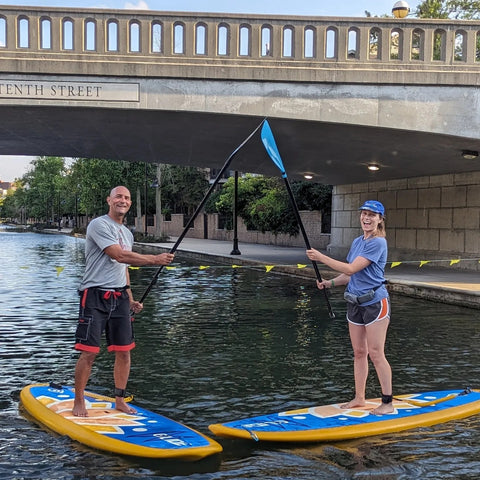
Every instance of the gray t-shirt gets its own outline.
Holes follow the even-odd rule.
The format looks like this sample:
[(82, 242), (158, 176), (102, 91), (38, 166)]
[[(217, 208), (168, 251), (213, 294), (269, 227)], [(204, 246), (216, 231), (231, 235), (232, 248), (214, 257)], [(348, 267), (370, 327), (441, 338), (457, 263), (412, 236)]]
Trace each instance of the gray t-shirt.
[(116, 222), (106, 214), (91, 221), (87, 228), (85, 251), (86, 265), (84, 276), (80, 286), (80, 290), (93, 287), (110, 288), (119, 288), (124, 287), (127, 283), (126, 271), (127, 265), (117, 262), (104, 253), (104, 249), (112, 245), (116, 244), (120, 245), (122, 249), (131, 251), (134, 241), (133, 236), (129, 229), (125, 226)]

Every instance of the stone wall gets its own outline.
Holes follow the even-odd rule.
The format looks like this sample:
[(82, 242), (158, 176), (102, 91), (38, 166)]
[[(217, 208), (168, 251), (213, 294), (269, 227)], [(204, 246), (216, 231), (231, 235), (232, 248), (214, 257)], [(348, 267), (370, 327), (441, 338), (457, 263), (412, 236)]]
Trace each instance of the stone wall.
[(358, 207), (367, 199), (376, 199), (384, 204), (386, 211), (386, 222), (390, 261), (409, 261), (436, 260), (428, 265), (449, 266), (452, 259), (464, 259), (452, 267), (473, 270), (480, 270), (479, 258), (480, 254), (480, 172), (432, 176), (359, 184), (343, 185), (334, 187), (333, 196), (331, 242), (327, 250), (334, 256), (340, 258), (345, 256), (353, 239), (360, 234)]
[[(239, 242), (248, 243), (272, 245), (288, 247), (304, 247), (305, 243), (302, 235), (298, 235), (294, 237), (284, 234), (274, 234), (270, 232), (263, 233), (258, 231), (247, 230), (241, 218), (238, 218), (237, 235)], [(210, 214), (206, 215), (200, 215), (195, 219), (193, 227), (189, 229), (189, 231), (186, 236), (192, 238), (206, 238), (214, 240), (233, 241), (233, 230), (219, 229), (218, 226), (219, 222), (217, 214)], [(330, 242), (330, 234), (321, 233), (321, 213), (317, 211), (302, 211), (300, 213), (304, 227), (310, 242), (314, 248), (325, 250)], [(178, 237), (182, 232), (184, 228), (184, 216), (180, 214), (171, 215), (171, 220), (167, 221), (163, 221), (162, 232), (171, 237)], [(156, 226), (148, 227), (148, 232), (153, 234)]]

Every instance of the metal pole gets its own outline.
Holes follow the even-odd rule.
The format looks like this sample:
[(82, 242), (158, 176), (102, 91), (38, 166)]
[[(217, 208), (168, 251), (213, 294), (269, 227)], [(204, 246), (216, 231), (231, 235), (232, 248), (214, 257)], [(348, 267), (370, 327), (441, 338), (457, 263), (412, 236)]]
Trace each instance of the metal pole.
[(147, 177), (147, 162), (145, 162), (145, 174), (144, 195), (144, 234), (146, 237), (148, 233), (147, 230), (147, 196), (148, 192)]
[(163, 226), (163, 222), (161, 200), (161, 165), (159, 162), (156, 167), (156, 177), (155, 182), (156, 186), (155, 197), (155, 210), (156, 216), (155, 231), (155, 235), (158, 239), (162, 236)]
[(242, 255), (238, 248), (238, 217), (237, 213), (238, 207), (238, 172), (236, 169), (235, 173), (234, 192), (233, 218), (233, 250), (229, 253), (232, 255)]

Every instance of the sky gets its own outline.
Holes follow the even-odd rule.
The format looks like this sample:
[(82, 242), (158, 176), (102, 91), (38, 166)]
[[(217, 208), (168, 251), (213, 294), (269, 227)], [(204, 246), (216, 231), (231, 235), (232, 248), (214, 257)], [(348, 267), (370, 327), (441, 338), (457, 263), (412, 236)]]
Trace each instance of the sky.
[[(223, 13), (320, 16), (351, 17), (365, 17), (365, 11), (378, 16), (385, 14), (391, 14), (391, 10), (396, 0), (306, 0), (300, 1), (282, 0), (143, 0), (11, 0), (1, 0), (2, 6), (63, 7), (92, 8), (174, 11), (213, 12)], [(0, 156), (0, 180), (10, 182), (26, 173), (30, 168), (31, 157), (9, 156)], [(410, 0), (409, 3), (412, 13), (421, 0)]]

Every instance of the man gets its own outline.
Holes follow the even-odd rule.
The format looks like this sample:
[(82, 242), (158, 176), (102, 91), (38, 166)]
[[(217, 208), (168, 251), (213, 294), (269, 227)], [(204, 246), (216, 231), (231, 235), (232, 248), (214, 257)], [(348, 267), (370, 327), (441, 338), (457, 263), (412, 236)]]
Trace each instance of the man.
[(144, 305), (134, 300), (129, 285), (128, 265), (138, 266), (153, 265), (169, 265), (174, 258), (174, 254), (143, 255), (132, 251), (133, 235), (123, 223), (132, 203), (129, 190), (123, 186), (116, 186), (107, 198), (109, 209), (108, 213), (91, 221), (87, 229), (85, 252), (86, 258), (86, 269), (79, 289), (80, 299), (80, 312), (76, 335), (75, 349), (81, 352), (75, 368), (75, 397), (72, 415), (83, 417), (89, 416), (85, 403), (84, 393), (95, 359), (100, 350), (101, 335), (105, 332), (107, 341), (108, 351), (115, 352), (114, 373), (116, 409), (126, 413), (136, 413), (125, 401), (125, 392), (130, 371), (130, 352), (135, 346), (130, 312), (139, 313)]

